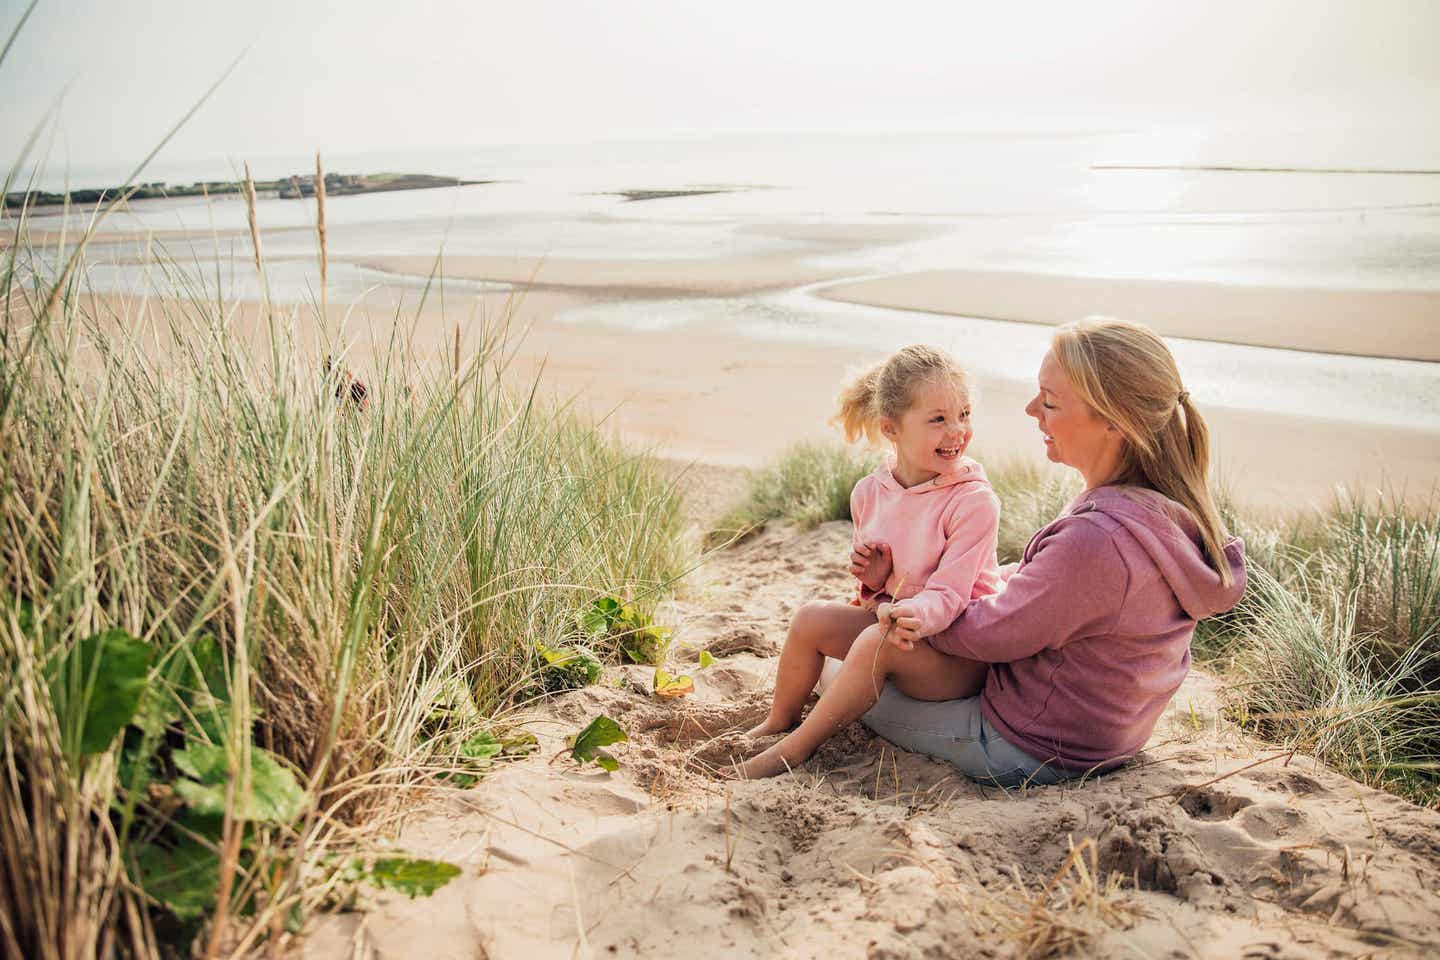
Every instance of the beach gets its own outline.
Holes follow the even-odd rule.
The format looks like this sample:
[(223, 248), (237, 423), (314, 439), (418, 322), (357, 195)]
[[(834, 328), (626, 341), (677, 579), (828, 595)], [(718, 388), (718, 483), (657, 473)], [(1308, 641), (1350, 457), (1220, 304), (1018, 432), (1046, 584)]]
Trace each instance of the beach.
[[(473, 790), (430, 789), (397, 826), (393, 848), (457, 864), (462, 874), (427, 900), (380, 892), (359, 911), (320, 918), (296, 953), (302, 957), (553, 957), (790, 956), (850, 958), (1095, 956), (1264, 957), (1420, 956), (1433, 947), (1440, 882), (1440, 815), (1346, 779), (1311, 758), (1256, 741), (1222, 716), (1220, 679), (1192, 670), (1137, 759), (1117, 773), (1056, 786), (1003, 789), (970, 781), (942, 762), (895, 749), (855, 723), (792, 775), (738, 784), (717, 778), (717, 768), (754, 750), (740, 732), (764, 717), (789, 614), (808, 599), (842, 599), (850, 584), (841, 562), (850, 542), (850, 523), (838, 520), (804, 532), (782, 524), (714, 556), (656, 616), (677, 629), (669, 667), (694, 677), (695, 693), (672, 701), (654, 696), (649, 666), (612, 667), (602, 682), (518, 713), (508, 722), (540, 739), (535, 755), (495, 770)], [(690, 521), (698, 532), (746, 488), (747, 471), (676, 463)], [(627, 732), (614, 773), (578, 767), (566, 758), (565, 739), (598, 715), (611, 716)]]
[[(485, 326), (507, 329), (517, 383), (538, 377), (542, 395), (579, 406), (642, 449), (708, 464), (759, 467), (800, 441), (841, 442), (830, 424), (834, 397), (845, 378), (899, 346), (928, 336), (971, 368), (976, 390), (976, 456), (997, 461), (1043, 462), (1043, 447), (1033, 421), (1024, 414), (1050, 325), (1100, 310), (1149, 322), (1176, 346), (1224, 350), (1191, 377), (1183, 350), (1176, 356), (1211, 430), (1216, 478), (1233, 499), (1254, 507), (1283, 511), (1322, 505), (1338, 494), (1388, 494), (1427, 503), (1440, 479), (1440, 384), (1432, 306), (1440, 292), (1254, 290), (1203, 284), (985, 273), (900, 274), (877, 279), (843, 279), (844, 269), (802, 250), (692, 259), (501, 256), (342, 256), (330, 265), (364, 270), (369, 293), (330, 301), (332, 323), (351, 347), (348, 360), (363, 375), (372, 369), (369, 357), (388, 348), (399, 313), (405, 338), (417, 357), (451, 358), (457, 324), (466, 350), (478, 350)], [(829, 253), (874, 250), (920, 232), (891, 227), (773, 223), (749, 232), (806, 239)], [(827, 336), (825, 308), (832, 301), (861, 302), (876, 313), (837, 320)], [(243, 299), (235, 304), (237, 323), (259, 336), (262, 305)], [(1287, 337), (1304, 341), (1311, 351), (1231, 347)], [(283, 267), (313, 273), (313, 260), (289, 256), (268, 263), (272, 283)], [(1283, 406), (1266, 401), (1299, 382), (1305, 389)], [(1025, 322), (968, 320), (990, 313), (1026, 317)], [(1299, 325), (1295, 314), (1321, 315), (1334, 322)], [(115, 310), (142, 302), (107, 294)], [(1366, 350), (1407, 358), (1395, 360), (1355, 357)], [(297, 309), (281, 291), (277, 312)], [(1255, 319), (1276, 303), (1291, 311)], [(1300, 361), (1294, 378), (1279, 363)], [(320, 341), (301, 330), (313, 353)], [(1381, 371), (1370, 383), (1365, 363)], [(1384, 379), (1398, 369), (1399, 385)]]

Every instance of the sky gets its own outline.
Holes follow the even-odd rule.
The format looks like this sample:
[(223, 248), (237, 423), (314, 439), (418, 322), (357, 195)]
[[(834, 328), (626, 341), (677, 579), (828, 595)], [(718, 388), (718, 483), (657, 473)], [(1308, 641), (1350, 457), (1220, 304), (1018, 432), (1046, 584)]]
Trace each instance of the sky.
[[(409, 0), (248, 0), (48, 0), (39, 4), (0, 70), (0, 159), (11, 164), (32, 130), (49, 117), (42, 144), (51, 164), (87, 171), (143, 157), (234, 62), (236, 67), (167, 148), (163, 158), (201, 159), (527, 143), (578, 143), (620, 138), (712, 135), (733, 132), (940, 130), (1036, 112), (1084, 120), (1130, 109), (1177, 117), (1255, 114), (1328, 123), (1434, 124), (1440, 112), (1440, 1), (1218, 0), (1185, 4), (1130, 0), (1040, 3), (760, 0), (694, 3), (665, 0)], [(28, 4), (0, 0), (0, 28), (7, 36)]]

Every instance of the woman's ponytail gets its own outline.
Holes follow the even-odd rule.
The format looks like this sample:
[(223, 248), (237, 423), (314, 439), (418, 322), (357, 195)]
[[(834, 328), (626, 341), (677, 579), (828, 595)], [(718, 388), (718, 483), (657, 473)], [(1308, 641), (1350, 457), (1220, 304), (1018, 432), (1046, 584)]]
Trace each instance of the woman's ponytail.
[(1107, 318), (1091, 318), (1059, 328), (1051, 344), (1055, 357), (1084, 400), (1098, 415), (1116, 427), (1125, 439), (1120, 469), (1111, 482), (1151, 488), (1186, 508), (1198, 524), (1205, 556), (1227, 586), (1233, 578), (1223, 550), (1227, 535), (1209, 485), (1210, 438), (1207, 424), (1183, 387), (1172, 355), (1158, 335), (1140, 325)]

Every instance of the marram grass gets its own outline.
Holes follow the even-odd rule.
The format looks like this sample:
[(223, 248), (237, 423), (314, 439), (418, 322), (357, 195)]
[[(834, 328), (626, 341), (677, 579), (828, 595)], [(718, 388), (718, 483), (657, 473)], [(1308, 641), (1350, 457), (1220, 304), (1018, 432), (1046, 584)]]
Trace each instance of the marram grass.
[(626, 452), (588, 423), (503, 377), (504, 341), (483, 337), (473, 355), (417, 368), (397, 349), (377, 358), (365, 410), (348, 399), (340, 367), (327, 376), (287, 331), (319, 325), (313, 308), (272, 309), (257, 340), (231, 328), (232, 305), (173, 286), (152, 302), (83, 297), (83, 264), (52, 299), (58, 266), (46, 252), (15, 243), (3, 255), (8, 281), (0, 355), (0, 717), (0, 952), (10, 957), (225, 955), (279, 940), (335, 892), (364, 850), (364, 837), (430, 772), (455, 765), (498, 714), (538, 692), (535, 650), (575, 639), (577, 614), (599, 596), (625, 592), (643, 609), (657, 603), (685, 563), (678, 495), (654, 461)]

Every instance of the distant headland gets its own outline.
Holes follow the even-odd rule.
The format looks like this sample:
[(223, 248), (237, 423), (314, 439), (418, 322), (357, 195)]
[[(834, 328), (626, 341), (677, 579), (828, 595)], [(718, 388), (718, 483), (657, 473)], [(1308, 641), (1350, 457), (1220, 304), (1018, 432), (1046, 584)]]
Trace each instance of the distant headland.
[[(490, 184), (495, 180), (469, 180), (444, 176), (398, 173), (352, 174), (328, 173), (323, 177), (326, 197), (393, 191)], [(87, 205), (110, 199), (124, 192), (120, 187), (71, 190), (67, 192), (19, 191), (7, 193), (4, 199), (6, 209), (18, 209), (27, 204), (32, 207), (66, 204)], [(184, 185), (156, 181), (140, 184), (131, 195), (131, 199), (171, 198), (243, 193), (245, 181), (199, 181)], [(315, 175), (295, 175), (278, 179), (254, 182), (257, 193), (273, 194), (282, 199), (297, 199), (315, 195)]]

